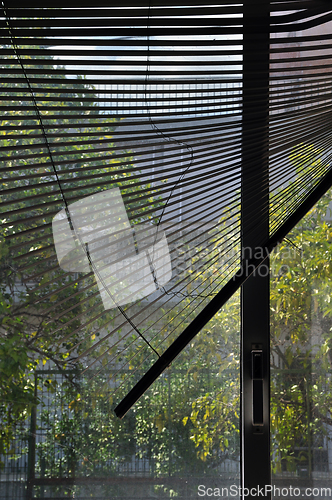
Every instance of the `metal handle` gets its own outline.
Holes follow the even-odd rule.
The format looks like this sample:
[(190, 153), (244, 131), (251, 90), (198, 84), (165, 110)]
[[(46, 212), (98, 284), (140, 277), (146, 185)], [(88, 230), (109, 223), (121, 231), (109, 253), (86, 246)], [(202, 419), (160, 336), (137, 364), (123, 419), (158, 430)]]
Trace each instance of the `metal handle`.
[(264, 424), (263, 417), (263, 353), (262, 349), (252, 349), (251, 353), (252, 371), (252, 388), (253, 406), (252, 421), (255, 426)]

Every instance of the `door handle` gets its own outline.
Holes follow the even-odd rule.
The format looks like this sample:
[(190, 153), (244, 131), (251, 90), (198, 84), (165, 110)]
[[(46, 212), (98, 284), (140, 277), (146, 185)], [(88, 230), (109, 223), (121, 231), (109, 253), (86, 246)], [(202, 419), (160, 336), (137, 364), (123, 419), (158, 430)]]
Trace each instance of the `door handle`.
[(263, 414), (263, 353), (262, 349), (258, 349), (254, 348), (251, 352), (252, 375), (252, 422), (254, 426), (260, 425), (264, 425)]

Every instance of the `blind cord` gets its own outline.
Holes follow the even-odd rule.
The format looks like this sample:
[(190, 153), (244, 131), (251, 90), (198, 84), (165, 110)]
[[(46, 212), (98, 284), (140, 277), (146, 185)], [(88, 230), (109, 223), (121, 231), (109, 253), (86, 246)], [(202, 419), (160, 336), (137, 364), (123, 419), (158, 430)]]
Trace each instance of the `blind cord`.
[[(167, 207), (171, 199), (176, 188), (181, 182), (193, 164), (194, 158), (194, 152), (192, 147), (185, 141), (180, 141), (171, 135), (167, 135), (160, 129), (152, 118), (148, 98), (148, 88), (150, 73), (150, 24), (151, 0), (149, 0), (147, 19), (147, 60), (145, 80), (145, 89), (144, 93), (145, 99), (145, 104), (147, 111), (149, 122), (158, 135), (166, 141), (179, 145), (186, 148), (190, 156), (189, 164), (181, 174), (172, 187), (166, 201), (163, 206), (162, 211), (157, 222), (157, 228), (153, 248), (153, 257), (154, 255), (154, 246), (157, 240), (158, 235), (158, 231), (165, 213)], [(160, 289), (164, 294), (172, 296), (197, 298), (195, 297), (208, 298), (212, 295), (216, 295), (214, 293), (206, 296), (200, 295), (183, 294), (179, 292), (170, 292), (166, 290), (164, 286), (160, 287)]]

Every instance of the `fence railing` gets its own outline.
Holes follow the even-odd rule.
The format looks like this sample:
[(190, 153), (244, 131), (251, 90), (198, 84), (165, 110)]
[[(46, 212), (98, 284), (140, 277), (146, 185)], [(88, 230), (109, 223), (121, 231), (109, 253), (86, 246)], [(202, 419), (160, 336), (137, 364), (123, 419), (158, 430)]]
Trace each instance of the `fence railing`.
[[(216, 484), (228, 487), (239, 482), (240, 468), (239, 453), (239, 407), (240, 395), (239, 374), (237, 370), (214, 370), (202, 367), (199, 371), (171, 370), (157, 381), (153, 389), (125, 420), (121, 421), (113, 417), (111, 393), (116, 385), (110, 383), (109, 373), (93, 378), (90, 373), (83, 376), (73, 371), (45, 370), (36, 372), (36, 387), (39, 403), (26, 423), (26, 428), (19, 428), (11, 453), (2, 458), (3, 466), (0, 470), (0, 500), (62, 499), (66, 498), (127, 499), (170, 498), (174, 495), (187, 500), (197, 498), (197, 489), (200, 484)], [(316, 481), (327, 482), (332, 479), (332, 429), (326, 424), (314, 430), (309, 441), (307, 435), (296, 438), (289, 420), (289, 434), (283, 438), (294, 441), (287, 456), (279, 454), (278, 427), (272, 428), (272, 463), (277, 465), (273, 474), (275, 484), (287, 482), (311, 485)], [(284, 402), (279, 390), (294, 389), (297, 383), (302, 390), (303, 406), (307, 405), (308, 413), (302, 412), (303, 429), (312, 428), (310, 406), (306, 399), (312, 394), (311, 379), (315, 374), (306, 370), (281, 370), (272, 370), (272, 390), (271, 407), (274, 412), (285, 411)], [(323, 390), (329, 390), (330, 375), (326, 374)], [(211, 444), (206, 457), (201, 454)]]

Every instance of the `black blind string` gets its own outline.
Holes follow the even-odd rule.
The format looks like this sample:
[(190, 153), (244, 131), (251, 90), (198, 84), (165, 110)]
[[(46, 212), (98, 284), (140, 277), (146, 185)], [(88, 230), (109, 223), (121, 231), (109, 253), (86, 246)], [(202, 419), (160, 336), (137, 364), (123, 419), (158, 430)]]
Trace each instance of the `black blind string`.
[[(157, 240), (159, 228), (166, 209), (173, 195), (173, 192), (183, 179), (193, 164), (194, 158), (194, 152), (192, 147), (185, 141), (180, 141), (173, 136), (165, 134), (156, 124), (153, 120), (150, 112), (150, 108), (148, 102), (148, 85), (150, 73), (150, 33), (149, 35), (150, 25), (151, 0), (149, 0), (147, 20), (147, 61), (145, 81), (145, 103), (149, 122), (158, 135), (169, 142), (172, 142), (178, 145), (183, 146), (186, 148), (190, 155), (189, 163), (172, 187), (166, 201), (163, 206), (161, 214), (156, 225), (157, 229), (154, 241), (152, 263), (154, 259), (155, 244)], [(174, 296), (186, 298), (209, 298), (217, 293), (217, 291), (207, 295), (197, 294), (191, 294), (179, 292), (171, 292), (166, 290), (164, 286), (160, 287), (159, 286), (156, 280), (153, 267), (151, 266), (156, 287), (160, 289), (164, 294)]]
[(34, 91), (32, 87), (26, 71), (20, 56), (18, 48), (15, 42), (15, 38), (10, 23), (10, 17), (7, 12), (4, 0), (2, 4), (10, 39), (14, 52), (14, 53), (21, 68), (28, 87), (29, 92), (31, 96), (36, 114), (42, 133), (43, 137), (57, 183), (59, 187), (60, 193), (65, 206), (66, 215), (71, 229), (75, 234), (84, 252), (88, 259), (89, 265), (93, 270), (104, 287), (104, 288), (115, 304), (118, 309), (133, 329), (146, 343), (160, 359), (159, 354), (150, 343), (143, 335), (124, 310), (117, 302), (106, 285), (98, 270), (93, 262), (84, 242), (83, 242), (79, 233), (75, 229), (70, 215), (69, 206), (64, 193), (55, 164), (41, 114), (38, 106)]
[(147, 61), (145, 81), (145, 105), (146, 105), (149, 122), (155, 131), (163, 138), (169, 142), (172, 142), (178, 145), (185, 147), (190, 154), (190, 160), (188, 165), (171, 188), (169, 195), (163, 207), (162, 212), (157, 223), (157, 229), (160, 225), (165, 211), (170, 201), (174, 191), (178, 185), (183, 179), (186, 174), (191, 167), (193, 163), (194, 157), (194, 152), (192, 147), (187, 142), (178, 140), (177, 138), (171, 135), (166, 135), (156, 124), (152, 119), (148, 102), (148, 90), (147, 88), (149, 83), (150, 69), (150, 22), (151, 4), (151, 0), (149, 0), (147, 20)]
[[(149, 122), (158, 135), (170, 143), (172, 142), (178, 145), (183, 146), (186, 148), (190, 155), (189, 163), (172, 187), (166, 201), (163, 206), (162, 211), (157, 222), (156, 227), (157, 228), (152, 251), (152, 264), (154, 259), (155, 246), (157, 239), (160, 226), (166, 209), (173, 195), (174, 190), (175, 190), (193, 164), (194, 156), (193, 148), (187, 143), (183, 141), (179, 141), (176, 137), (164, 133), (156, 124), (152, 118), (148, 101), (148, 88), (150, 72), (150, 28), (151, 6), (151, 0), (149, 0), (147, 19), (147, 60), (145, 80), (145, 104)], [(159, 286), (155, 279), (157, 288), (159, 288), (165, 295), (180, 296), (178, 292), (170, 292), (166, 290), (164, 286), (159, 287)], [(186, 297), (190, 297), (194, 298), (200, 296), (198, 295), (180, 294)], [(210, 298), (207, 296), (203, 298)], [(155, 277), (154, 272), (153, 275)]]

